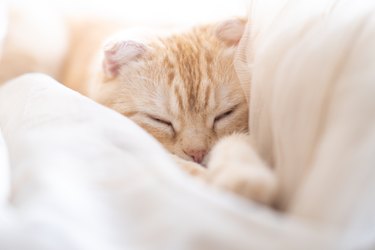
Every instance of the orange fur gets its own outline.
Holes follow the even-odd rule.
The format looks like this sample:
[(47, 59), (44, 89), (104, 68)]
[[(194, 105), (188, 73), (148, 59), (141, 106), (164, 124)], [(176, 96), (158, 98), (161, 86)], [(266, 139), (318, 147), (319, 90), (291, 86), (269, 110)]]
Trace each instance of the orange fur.
[[(218, 139), (226, 135), (247, 130), (248, 106), (234, 69), (233, 62), (236, 45), (220, 38), (217, 33), (220, 32), (220, 24), (212, 24), (193, 28), (189, 31), (163, 36), (157, 36), (141, 41), (147, 48), (145, 53), (121, 65), (118, 74), (114, 77), (108, 77), (99, 66), (97, 68), (99, 72), (90, 83), (89, 95), (96, 100), (131, 118), (161, 142), (170, 152), (188, 160), (203, 161), (203, 157), (207, 154)], [(116, 46), (126, 51), (127, 42)], [(233, 109), (232, 113), (225, 116), (224, 114)], [(222, 120), (217, 119), (221, 115)], [(119, 39), (119, 43), (124, 41)]]
[[(6, 49), (1, 65), (0, 80), (4, 80), (29, 71), (41, 69), (59, 79), (67, 86), (80, 92), (132, 119), (156, 138), (174, 155), (174, 160), (183, 170), (213, 185), (264, 203), (271, 203), (276, 189), (276, 181), (272, 173), (257, 156), (248, 141), (248, 136), (235, 134), (217, 142), (227, 135), (247, 131), (248, 123), (248, 105), (234, 68), (233, 62), (236, 48), (244, 29), (245, 20), (235, 19), (220, 23), (196, 27), (184, 32), (165, 34), (138, 31), (133, 33), (127, 29), (118, 36), (111, 37), (103, 48), (103, 41), (116, 32), (123, 29), (122, 25), (95, 20), (70, 20), (68, 24), (70, 37), (66, 37), (64, 32), (57, 32), (62, 42), (59, 46), (53, 47), (52, 54), (57, 57), (38, 57), (38, 43), (27, 46), (23, 43), (19, 54), (14, 42), (18, 34), (23, 34), (23, 23), (17, 25), (22, 28), (12, 30), (6, 44)], [(33, 61), (22, 66), (30, 54)], [(58, 71), (56, 70), (63, 60), (65, 65)], [(207, 154), (216, 143), (208, 161)], [(197, 163), (208, 165), (207, 171)], [(69, 46), (65, 45), (70, 40)]]

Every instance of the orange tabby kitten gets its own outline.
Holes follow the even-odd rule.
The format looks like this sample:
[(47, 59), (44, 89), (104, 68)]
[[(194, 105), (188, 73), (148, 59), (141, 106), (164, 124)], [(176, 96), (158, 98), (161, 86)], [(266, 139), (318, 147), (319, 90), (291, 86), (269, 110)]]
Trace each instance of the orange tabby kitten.
[[(155, 35), (149, 31), (129, 30), (107, 42), (93, 70), (95, 77), (89, 82), (88, 95), (98, 101), (130, 118), (159, 140), (175, 157), (180, 166), (194, 175), (198, 175), (210, 183), (264, 203), (271, 202), (276, 190), (275, 178), (270, 171), (257, 156), (248, 142), (249, 138), (245, 135), (234, 135), (224, 140), (215, 149), (208, 161), (208, 154), (219, 139), (234, 133), (246, 132), (248, 127), (248, 105), (233, 65), (236, 48), (245, 28), (245, 20), (234, 19), (217, 24), (196, 27), (185, 32), (167, 35)], [(208, 171), (197, 164), (208, 165)], [(237, 159), (229, 163), (233, 156)]]
[(201, 26), (185, 32), (164, 36), (145, 34), (138, 31), (127, 31), (119, 38), (113, 38), (105, 45), (99, 69), (99, 75), (89, 83), (89, 96), (132, 119), (156, 138), (172, 153), (184, 159), (200, 163), (207, 163), (207, 154), (219, 138), (237, 132), (246, 132), (248, 124), (248, 106), (234, 69), (233, 62), (236, 46), (243, 32), (245, 23), (241, 20), (237, 19), (214, 25)]
[[(219, 23), (197, 27), (187, 31), (165, 35), (156, 32), (126, 29), (117, 36), (110, 38), (102, 50), (102, 41), (124, 27), (98, 20), (83, 22), (70, 21), (70, 43), (64, 65), (60, 73), (60, 80), (66, 85), (129, 117), (160, 141), (172, 154), (181, 167), (211, 184), (235, 192), (251, 199), (266, 203), (270, 202), (275, 192), (275, 179), (270, 171), (257, 156), (250, 145), (248, 135), (236, 134), (222, 140), (218, 140), (234, 133), (246, 132), (248, 125), (248, 105), (233, 66), (233, 60), (238, 43), (244, 30), (245, 20), (235, 19)], [(34, 56), (39, 51), (32, 51)], [(208, 166), (204, 169), (200, 164)]]

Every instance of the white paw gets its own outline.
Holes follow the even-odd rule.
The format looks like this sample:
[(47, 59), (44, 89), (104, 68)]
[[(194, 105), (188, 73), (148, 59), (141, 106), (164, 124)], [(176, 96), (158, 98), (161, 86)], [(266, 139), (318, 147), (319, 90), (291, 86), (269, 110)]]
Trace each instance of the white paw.
[(265, 204), (271, 204), (275, 197), (277, 190), (277, 183), (276, 179), (274, 175), (270, 170), (265, 168), (261, 168), (257, 166), (238, 166), (238, 165), (234, 168), (230, 168), (226, 167), (221, 169), (221, 171), (216, 172), (216, 174), (209, 179), (209, 183), (214, 186), (237, 194), (246, 198)]
[(248, 135), (240, 134), (236, 134), (223, 139), (213, 148), (208, 165), (208, 172), (206, 176), (206, 181), (210, 184), (217, 187), (237, 194), (251, 200), (266, 204), (271, 204), (276, 196), (277, 188), (277, 179), (273, 172), (262, 161), (252, 146)]

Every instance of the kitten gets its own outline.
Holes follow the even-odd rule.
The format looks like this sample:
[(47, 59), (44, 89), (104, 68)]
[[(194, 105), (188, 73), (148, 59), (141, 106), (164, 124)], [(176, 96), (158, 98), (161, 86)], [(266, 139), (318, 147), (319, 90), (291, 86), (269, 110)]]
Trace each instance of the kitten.
[[(239, 134), (248, 131), (248, 104), (233, 65), (236, 49), (245, 27), (246, 21), (239, 19), (233, 19), (221, 23), (196, 27), (185, 32), (164, 36), (141, 32), (128, 31), (119, 38), (110, 39), (104, 47), (102, 56), (97, 63), (96, 75), (89, 85), (89, 96), (133, 120), (157, 139), (173, 154), (179, 157), (173, 157), (180, 166), (192, 174), (200, 177), (209, 183), (263, 203), (271, 203), (275, 194), (276, 184), (274, 175), (262, 162), (252, 148), (247, 135)], [(208, 154), (218, 140), (234, 133), (238, 133), (223, 140), (215, 148), (208, 161)], [(198, 164), (208, 165), (207, 171)]]
[(130, 118), (159, 140), (170, 152), (182, 158), (201, 164), (207, 164), (207, 154), (220, 137), (237, 132), (246, 132), (248, 125), (248, 106), (233, 65), (233, 61), (236, 47), (244, 29), (245, 22), (239, 19), (235, 19), (218, 24), (196, 27), (185, 32), (164, 36), (151, 36), (146, 37), (130, 32), (126, 33), (125, 37), (113, 39), (105, 45), (98, 75), (90, 84), (89, 96)]
[[(247, 132), (248, 106), (233, 65), (236, 48), (244, 30), (245, 21), (238, 19), (197, 27), (187, 31), (174, 34), (163, 35), (150, 32), (137, 34), (126, 29), (125, 36), (110, 39), (99, 57), (97, 59), (103, 39), (124, 28), (123, 24), (116, 24), (94, 19), (84, 21), (69, 19), (67, 31), (60, 20), (53, 30), (59, 39), (46, 39), (50, 53), (46, 54), (43, 46), (29, 46), (17, 40), (18, 36), (9, 34), (23, 34), (30, 25), (24, 17), (17, 25), (12, 24), (6, 42), (12, 48), (17, 48), (16, 44), (21, 44), (22, 50), (10, 49), (6, 46), (1, 62), (3, 66), (0, 75), (0, 80), (8, 79), (18, 74), (40, 69), (56, 77), (67, 86), (89, 96), (131, 118), (155, 137), (173, 154), (176, 163), (188, 172), (199, 177), (210, 184), (264, 203), (269, 203), (274, 195), (276, 183), (271, 172), (256, 155), (246, 135), (237, 134), (221, 139), (233, 133)], [(48, 29), (52, 23), (45, 26), (41, 23), (36, 25), (43, 37), (52, 37)], [(19, 67), (30, 55), (36, 60)], [(42, 48), (44, 57), (36, 57)], [(207, 170), (198, 164), (209, 165)], [(63, 61), (64, 66), (58, 70)]]
[[(218, 23), (200, 26), (181, 32), (163, 34), (159, 31), (151, 30), (130, 29), (117, 24), (109, 23), (98, 20), (74, 20), (70, 22), (71, 43), (62, 74), (62, 82), (67, 86), (76, 90), (130, 118), (161, 142), (181, 168), (211, 185), (234, 192), (248, 198), (265, 203), (270, 203), (275, 192), (275, 181), (271, 172), (258, 158), (248, 142), (248, 136), (239, 133), (246, 133), (248, 126), (248, 104), (236, 74), (233, 63), (237, 47), (246, 25), (246, 21), (241, 19), (233, 19)], [(107, 41), (101, 49), (105, 37)]]

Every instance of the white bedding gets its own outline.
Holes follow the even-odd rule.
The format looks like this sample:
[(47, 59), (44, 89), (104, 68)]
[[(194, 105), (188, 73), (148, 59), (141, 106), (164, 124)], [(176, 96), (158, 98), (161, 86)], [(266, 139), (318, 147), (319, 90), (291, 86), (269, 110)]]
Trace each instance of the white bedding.
[(1, 203), (0, 214), (0, 249), (99, 249), (192, 249), (196, 250), (261, 249), (373, 249), (375, 245), (375, 152), (375, 4), (371, 1), (355, 1), (261, 0), (253, 2), (250, 14), (251, 23), (242, 41), (237, 67), (243, 84), (251, 79), (250, 104), (250, 130), (256, 141), (259, 152), (266, 161), (274, 167), (281, 182), (279, 203), (285, 212), (279, 213), (228, 194), (220, 193), (194, 181), (179, 171), (158, 143), (126, 118), (85, 98), (43, 75), (26, 75), (0, 87), (0, 126), (5, 145), (0, 138)]
[[(193, 182), (173, 165), (165, 152), (155, 140), (126, 118), (64, 87), (46, 76), (36, 74), (24, 76), (6, 84), (0, 91), (0, 123), (9, 152), (11, 169), (11, 192), (2, 210), (3, 220), (0, 224), (0, 249), (34, 249), (69, 249), (232, 249), (231, 247), (238, 245), (235, 249), (247, 249), (253, 244), (250, 235), (267, 238), (285, 226), (274, 221), (267, 222), (271, 228), (266, 233), (254, 232), (255, 228), (262, 228), (269, 217), (268, 210), (262, 211), (254, 204), (246, 204), (228, 195), (218, 194), (199, 183)], [(254, 224), (254, 228), (246, 228), (247, 223)], [(304, 231), (299, 230), (296, 234), (304, 236)], [(26, 237), (22, 242), (17, 240)]]

